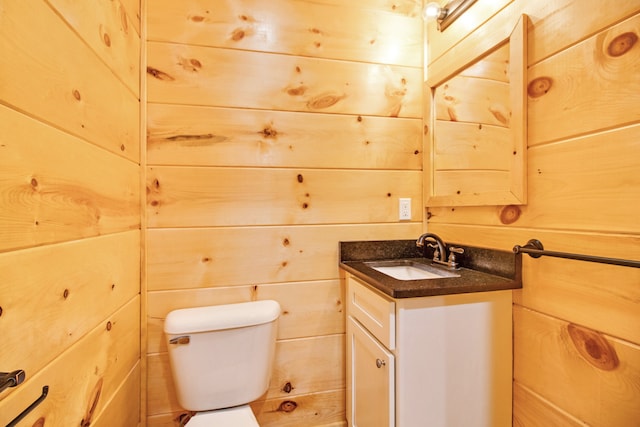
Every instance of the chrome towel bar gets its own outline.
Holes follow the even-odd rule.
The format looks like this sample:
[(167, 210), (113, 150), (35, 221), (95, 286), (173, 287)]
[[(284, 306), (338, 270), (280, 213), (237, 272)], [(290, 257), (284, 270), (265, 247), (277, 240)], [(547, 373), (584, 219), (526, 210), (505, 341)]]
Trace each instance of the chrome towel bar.
[(520, 253), (525, 253), (534, 258), (538, 258), (542, 256), (547, 256), (570, 259), (592, 262), (616, 265), (636, 268), (640, 268), (640, 261), (596, 256), (552, 251), (545, 250), (543, 245), (538, 239), (530, 239), (525, 246), (521, 246), (517, 245), (513, 247), (513, 252), (517, 254)]

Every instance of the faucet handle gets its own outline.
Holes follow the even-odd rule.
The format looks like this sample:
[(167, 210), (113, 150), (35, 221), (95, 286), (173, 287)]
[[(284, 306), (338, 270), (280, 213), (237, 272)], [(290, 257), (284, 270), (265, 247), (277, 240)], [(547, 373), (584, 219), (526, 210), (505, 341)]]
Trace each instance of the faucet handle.
[(449, 247), (449, 253), (448, 262), (450, 266), (454, 268), (458, 266), (458, 264), (456, 260), (456, 254), (463, 254), (465, 249), (456, 247), (451, 246), (453, 247)]

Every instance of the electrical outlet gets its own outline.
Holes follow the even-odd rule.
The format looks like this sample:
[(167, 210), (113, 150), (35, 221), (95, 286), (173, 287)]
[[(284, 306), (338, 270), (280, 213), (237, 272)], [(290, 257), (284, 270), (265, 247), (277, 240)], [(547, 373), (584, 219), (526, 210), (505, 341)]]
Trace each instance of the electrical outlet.
[(411, 220), (411, 198), (399, 198), (399, 220)]

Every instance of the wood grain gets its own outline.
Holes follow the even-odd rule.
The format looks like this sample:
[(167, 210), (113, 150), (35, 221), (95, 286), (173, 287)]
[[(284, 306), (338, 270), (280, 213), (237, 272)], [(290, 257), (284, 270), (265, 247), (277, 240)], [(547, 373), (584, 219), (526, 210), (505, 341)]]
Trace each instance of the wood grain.
[[(640, 112), (637, 107), (637, 95), (640, 91), (640, 78), (634, 70), (640, 68), (640, 45), (637, 41), (640, 34), (640, 16), (637, 16), (601, 32), (558, 54), (551, 60), (545, 61), (530, 68), (528, 78), (529, 104), (529, 146), (608, 129), (614, 126), (634, 123), (640, 120)], [(547, 78), (546, 89), (541, 93), (536, 86), (536, 82)], [(622, 50), (614, 54), (620, 43), (626, 47)], [(578, 64), (590, 64), (582, 67)]]
[[(4, 345), (0, 347), (0, 356), (6, 365), (19, 366), (31, 375), (43, 369), (52, 359), (79, 340), (97, 324), (139, 293), (139, 261), (138, 256), (139, 232), (132, 231), (91, 239), (85, 239), (74, 242), (0, 254), (0, 267), (3, 279), (0, 283), (0, 294), (2, 298), (2, 321), (0, 329)], [(24, 331), (24, 324), (29, 324), (30, 333), (18, 334), (12, 331)], [(24, 265), (32, 267), (27, 275)], [(101, 301), (95, 306), (94, 301)]]
[(270, 109), (290, 111), (301, 111), (421, 118), (421, 89), (422, 69), (378, 64), (371, 64), (300, 57), (177, 44), (148, 42), (148, 96), (150, 102), (219, 106), (224, 107)]
[(137, 162), (139, 158), (140, 145), (139, 136), (139, 99), (90, 48), (43, 2), (30, 0), (3, 4), (3, 12), (0, 16), (0, 51), (4, 52), (0, 60), (0, 92), (3, 103), (78, 136), (121, 156)]
[[(304, 338), (302, 339), (278, 341), (276, 345), (276, 355), (273, 374), (268, 390), (260, 400), (267, 398), (284, 398), (291, 399), (302, 395), (330, 390), (344, 389), (344, 371), (342, 367), (344, 356), (344, 334)], [(176, 412), (182, 410), (176, 399), (169, 364), (168, 354), (164, 353), (148, 355), (149, 383), (148, 411), (150, 415), (172, 412)], [(289, 392), (283, 390), (287, 382), (292, 386)], [(314, 370), (308, 369), (307, 361), (313, 362)]]
[(278, 301), (282, 309), (278, 325), (278, 340), (344, 333), (344, 312), (343, 291), (340, 280), (333, 280), (262, 285), (207, 288), (150, 292), (148, 296), (148, 353), (167, 352), (166, 339), (163, 332), (164, 319), (170, 311), (183, 308), (234, 303), (258, 300), (271, 299)]
[(83, 419), (87, 422), (91, 422), (108, 407), (114, 396), (139, 361), (139, 333), (140, 300), (136, 297), (101, 322), (78, 342), (56, 358), (36, 375), (29, 375), (21, 386), (14, 389), (0, 401), (0, 423), (7, 424), (24, 408), (30, 405), (41, 393), (43, 385), (50, 385), (49, 393), (46, 399), (24, 419), (23, 424), (33, 425), (41, 416), (48, 425), (81, 425)]
[[(516, 380), (540, 395), (545, 396), (579, 419), (590, 425), (614, 426), (627, 425), (634, 425), (640, 417), (640, 386), (640, 354), (637, 347), (611, 337), (603, 337), (620, 360), (620, 365), (614, 370), (604, 370), (596, 367), (582, 356), (569, 336), (568, 323), (516, 306), (514, 310), (515, 339), (514, 346), (514, 376)], [(601, 350), (594, 341), (590, 350), (594, 353)]]
[(158, 104), (148, 104), (148, 129), (147, 152), (149, 165), (245, 166), (276, 167), (298, 167), (366, 169), (409, 169), (420, 170), (422, 166), (422, 121), (418, 119), (386, 118), (371, 116), (304, 113)]
[(332, 0), (308, 1), (275, 0), (265, 3), (258, 0), (245, 0), (241, 2), (204, 0), (187, 2), (157, 1), (148, 11), (149, 40), (178, 42), (195, 45), (201, 45), (294, 55), (422, 67), (422, 24), (420, 2), (407, 0), (393, 2), (381, 1), (351, 1), (347, 3)]
[[(420, 234), (421, 223), (401, 224), (374, 224), (298, 227), (234, 227), (148, 230), (148, 262), (147, 269), (149, 290), (189, 289), (198, 288), (335, 279), (339, 278), (338, 267), (338, 241), (410, 238)], [(233, 262), (239, 259), (246, 259), (251, 256), (252, 264), (250, 269), (244, 262)], [(251, 242), (251, 248), (247, 247), (246, 242)], [(270, 254), (267, 258), (259, 254)]]
[(204, 226), (265, 225), (382, 222), (396, 222), (398, 218), (398, 197), (412, 197), (412, 221), (422, 220), (420, 185), (423, 175), (418, 171), (361, 171), (304, 169), (226, 168), (198, 168), (150, 167), (147, 171), (147, 211), (149, 227)]
[(0, 119), (5, 125), (0, 141), (0, 201), (4, 206), (0, 222), (0, 230), (4, 238), (0, 241), (0, 251), (63, 241), (139, 228), (140, 197), (138, 165), (28, 117), (6, 107), (0, 105)]
[[(133, 20), (140, 20), (136, 15), (129, 16), (121, 1), (103, 3), (103, 7), (96, 7), (90, 3), (78, 2), (71, 0), (53, 0), (49, 3), (85, 41), (89, 42), (91, 48), (122, 80), (135, 96), (140, 93), (140, 38), (133, 26)], [(137, 12), (132, 9), (130, 13), (139, 12), (139, 5)]]

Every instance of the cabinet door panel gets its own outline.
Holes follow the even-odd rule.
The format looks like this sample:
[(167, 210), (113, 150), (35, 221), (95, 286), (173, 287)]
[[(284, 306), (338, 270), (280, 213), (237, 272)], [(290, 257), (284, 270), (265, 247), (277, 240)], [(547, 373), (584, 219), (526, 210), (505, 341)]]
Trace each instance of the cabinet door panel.
[(349, 317), (347, 328), (348, 345), (350, 354), (350, 375), (348, 379), (352, 393), (350, 405), (350, 425), (354, 427), (393, 427), (395, 414), (394, 407), (394, 375), (395, 365), (394, 356), (386, 349), (356, 321)]

